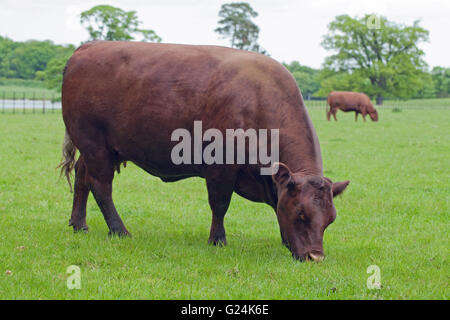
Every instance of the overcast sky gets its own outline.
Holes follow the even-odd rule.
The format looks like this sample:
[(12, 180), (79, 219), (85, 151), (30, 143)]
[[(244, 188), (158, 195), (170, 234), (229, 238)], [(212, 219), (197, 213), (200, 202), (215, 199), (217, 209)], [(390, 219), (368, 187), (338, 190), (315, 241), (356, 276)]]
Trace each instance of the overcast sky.
[[(327, 53), (320, 45), (323, 36), (327, 31), (327, 25), (336, 15), (347, 14), (354, 16), (362, 16), (366, 13), (381, 14), (398, 23), (410, 24), (420, 18), (422, 27), (430, 31), (430, 41), (420, 46), (425, 50), (427, 63), (431, 66), (450, 66), (450, 0), (273, 0), (247, 0), (260, 15), (253, 21), (261, 28), (259, 43), (277, 60), (287, 62), (298, 60), (302, 64), (317, 68), (321, 65)], [(214, 31), (217, 26), (218, 14), (221, 4), (234, 1), (210, 0), (79, 0), (75, 1), (63, 0), (0, 0), (0, 35), (19, 41), (31, 39), (52, 40), (56, 43), (70, 43), (78, 45), (89, 37), (79, 22), (79, 13), (98, 4), (109, 4), (127, 10), (136, 10), (143, 28), (153, 29), (166, 43), (206, 44), (228, 45), (227, 41), (220, 38)]]

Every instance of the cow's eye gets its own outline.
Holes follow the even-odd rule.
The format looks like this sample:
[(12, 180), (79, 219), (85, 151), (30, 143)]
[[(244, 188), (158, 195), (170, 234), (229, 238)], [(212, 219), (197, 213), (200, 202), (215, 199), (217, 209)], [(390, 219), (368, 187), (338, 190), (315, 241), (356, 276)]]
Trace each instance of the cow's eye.
[(317, 194), (316, 193), (313, 197), (313, 203), (319, 206), (321, 206), (323, 202), (323, 201), (322, 197)]
[(301, 210), (299, 210), (298, 209), (297, 214), (301, 220), (305, 221), (306, 218), (304, 212)]

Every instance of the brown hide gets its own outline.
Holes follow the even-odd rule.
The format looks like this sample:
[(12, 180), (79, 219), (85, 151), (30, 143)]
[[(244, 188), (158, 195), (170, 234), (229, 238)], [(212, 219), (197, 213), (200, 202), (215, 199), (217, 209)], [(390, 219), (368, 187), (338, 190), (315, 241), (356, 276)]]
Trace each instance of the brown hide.
[[(129, 234), (113, 205), (111, 194), (114, 173), (123, 161), (131, 161), (149, 173), (167, 182), (195, 176), (205, 177), (210, 205), (213, 213), (209, 242), (216, 244), (226, 244), (223, 220), (233, 192), (253, 201), (264, 202), (276, 209), (284, 244), (290, 248), (294, 256), (303, 259), (323, 257), (322, 239), (323, 231), (335, 213), (332, 202), (323, 202), (319, 210), (316, 205), (307, 210), (311, 215), (316, 214), (319, 222), (303, 230), (314, 233), (314, 237), (299, 238), (296, 217), (288, 217), (302, 202), (309, 201), (317, 188), (328, 199), (330, 190), (337, 186), (323, 176), (322, 161), (318, 139), (303, 102), (302, 96), (292, 75), (278, 62), (261, 54), (221, 47), (129, 42), (114, 42), (100, 41), (86, 44), (77, 49), (68, 62), (64, 74), (62, 93), (63, 118), (66, 126), (66, 135), (63, 168), (68, 175), (75, 162), (74, 151), (78, 148), (80, 156), (75, 166), (74, 202), (70, 224), (77, 230), (87, 230), (86, 217), (86, 196), (92, 192), (104, 216), (111, 233), (122, 235)], [(174, 164), (171, 160), (171, 150), (178, 143), (170, 140), (174, 129), (185, 128), (192, 134), (194, 121), (202, 121), (203, 131), (213, 127), (225, 134), (225, 129), (279, 129), (279, 159), (295, 176), (299, 186), (312, 179), (307, 197), (291, 199), (292, 205), (280, 203), (280, 194), (286, 189), (269, 176), (260, 175), (260, 165), (238, 164), (217, 165), (195, 164)]]

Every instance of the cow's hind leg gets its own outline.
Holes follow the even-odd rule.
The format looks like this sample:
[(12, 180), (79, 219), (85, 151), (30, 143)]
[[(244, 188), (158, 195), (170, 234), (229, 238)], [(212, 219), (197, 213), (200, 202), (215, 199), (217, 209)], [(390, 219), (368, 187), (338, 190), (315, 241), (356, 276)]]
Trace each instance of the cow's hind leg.
[(328, 111), (326, 113), (326, 117), (329, 122), (331, 118), (331, 116), (332, 114), (336, 112), (336, 108), (334, 106), (330, 105)]
[(115, 208), (112, 198), (112, 183), (114, 176), (115, 167), (114, 160), (114, 156), (105, 147), (95, 147), (93, 152), (84, 153), (84, 158), (87, 170), (86, 180), (89, 186), (109, 228), (111, 235), (116, 234), (122, 236), (129, 234)]
[(332, 112), (333, 117), (335, 121), (337, 121), (336, 114), (337, 110), (336, 112), (336, 109), (333, 109)]
[(211, 170), (211, 174), (205, 176), (207, 186), (209, 203), (212, 211), (212, 221), (208, 243), (216, 245), (226, 245), (226, 237), (224, 225), (224, 218), (229, 206), (234, 188), (236, 176), (226, 170), (215, 171)]
[(89, 189), (86, 180), (86, 167), (84, 161), (83, 156), (80, 156), (75, 166), (75, 175), (74, 194), (72, 214), (69, 222), (69, 226), (73, 226), (74, 231), (88, 231), (88, 227), (86, 223), (86, 207), (89, 193)]

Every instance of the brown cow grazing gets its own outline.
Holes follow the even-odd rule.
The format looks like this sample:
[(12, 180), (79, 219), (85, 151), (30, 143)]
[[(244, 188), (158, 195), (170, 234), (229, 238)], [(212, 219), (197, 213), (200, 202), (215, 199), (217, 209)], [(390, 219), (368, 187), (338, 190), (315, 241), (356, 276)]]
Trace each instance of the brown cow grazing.
[[(115, 172), (123, 161), (130, 161), (165, 182), (171, 182), (194, 176), (205, 178), (212, 215), (209, 243), (226, 244), (224, 217), (234, 192), (252, 201), (267, 203), (275, 210), (283, 242), (297, 259), (319, 261), (323, 259), (323, 235), (325, 228), (337, 217), (332, 198), (344, 191), (350, 181), (333, 183), (323, 175), (322, 161), (319, 142), (296, 82), (290, 73), (278, 62), (261, 54), (221, 47), (147, 43), (98, 41), (85, 44), (76, 50), (68, 62), (64, 73), (62, 92), (62, 111), (66, 132), (63, 154), (63, 171), (69, 178), (71, 170), (75, 168), (74, 200), (70, 224), (76, 230), (87, 230), (86, 217), (86, 205), (89, 192), (93, 194), (103, 214), (111, 234), (125, 235), (129, 234), (117, 212), (112, 199), (112, 183)], [(200, 121), (204, 130), (225, 133), (226, 129), (279, 129), (279, 162), (269, 165), (242, 163), (211, 164), (190, 162), (174, 163), (172, 153), (177, 142), (172, 140), (174, 131), (181, 129), (195, 137), (195, 123)], [(266, 175), (260, 174), (263, 167), (271, 171)], [(75, 165), (76, 149), (80, 155)], [(200, 140), (200, 151), (206, 146)], [(248, 142), (245, 146), (247, 152), (250, 147)]]
[(352, 92), (346, 92), (332, 91), (328, 96), (328, 104), (330, 108), (327, 112), (327, 120), (330, 121), (330, 117), (332, 114), (336, 122), (337, 121), (336, 114), (337, 110), (339, 109), (345, 112), (354, 111), (355, 113), (355, 121), (357, 121), (358, 114), (362, 115), (364, 121), (366, 121), (365, 117), (368, 113), (372, 121), (378, 121), (378, 115), (377, 111), (373, 106), (371, 102), (369, 97), (364, 93)]

